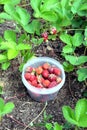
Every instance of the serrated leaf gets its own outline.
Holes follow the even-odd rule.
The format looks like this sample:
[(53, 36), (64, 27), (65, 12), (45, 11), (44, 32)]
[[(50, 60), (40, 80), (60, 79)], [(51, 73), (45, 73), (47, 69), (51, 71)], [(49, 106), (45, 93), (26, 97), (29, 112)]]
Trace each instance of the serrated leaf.
[(26, 35), (25, 34), (21, 34), (21, 35), (18, 39), (18, 43), (21, 43), (27, 40), (24, 39), (26, 39)]
[(72, 6), (71, 9), (74, 14), (78, 12), (80, 5), (82, 4), (82, 0), (77, 0), (79, 1), (74, 1)]
[(19, 7), (21, 6), (16, 6), (16, 14), (17, 12), (20, 18), (20, 21), (22, 25), (27, 25), (28, 24), (30, 19), (30, 15), (27, 11), (26, 9)]
[(50, 0), (46, 0), (42, 3), (44, 4), (41, 4), (40, 9), (41, 13), (45, 11), (55, 10), (53, 9), (57, 8), (58, 4), (58, 0), (52, 0), (48, 1)]
[(4, 39), (8, 41), (12, 41), (16, 42), (16, 33), (14, 31), (10, 30), (6, 30), (4, 33)]
[(12, 20), (12, 17), (8, 14), (4, 12), (0, 13), (0, 18), (8, 20)]
[(73, 65), (80, 65), (86, 62), (87, 62), (87, 56), (78, 56), (80, 57), (69, 55), (65, 55), (65, 59), (71, 63)]
[(63, 66), (65, 71), (68, 72), (70, 72), (74, 70), (74, 66), (66, 62), (63, 62)]
[(41, 16), (40, 17), (48, 21), (53, 22), (57, 21), (58, 18), (56, 13), (52, 11), (49, 11), (41, 13)]
[(87, 127), (87, 99), (81, 99), (76, 103), (75, 112), (75, 116), (77, 123), (78, 121), (78, 126), (83, 127)]
[(80, 118), (78, 126), (81, 127), (87, 128), (87, 111), (86, 114), (81, 118)]
[(4, 7), (4, 11), (5, 9), (6, 13), (11, 15), (12, 17), (15, 12), (15, 9), (13, 5), (9, 4), (6, 4)]
[(74, 46), (78, 47), (82, 44), (83, 40), (83, 37), (81, 33), (75, 33), (75, 34), (72, 39), (73, 45)]
[(70, 53), (74, 52), (74, 47), (70, 46), (71, 45), (67, 45), (63, 47), (63, 52), (66, 53)]
[(61, 4), (62, 8), (65, 8), (68, 4), (68, 0), (61, 0)]
[(70, 123), (76, 125), (78, 124), (75, 119), (74, 110), (72, 109), (68, 106), (63, 106), (62, 109), (64, 118)]
[(86, 80), (87, 76), (87, 68), (81, 68), (77, 71), (78, 77), (78, 81), (81, 81), (79, 82)]
[(60, 125), (56, 122), (54, 124), (54, 130), (62, 130), (62, 126)]
[(9, 60), (13, 59), (17, 57), (19, 52), (18, 50), (10, 49), (9, 49), (7, 53), (8, 58)]
[(16, 5), (20, 3), (22, 1), (20, 0), (11, 0), (11, 4), (14, 5)]
[(21, 44), (18, 44), (16, 48), (18, 49), (16, 50), (27, 50), (31, 49), (31, 46), (27, 44), (19, 43)]
[(30, 4), (32, 8), (33, 8), (36, 13), (36, 15), (34, 16), (39, 17), (40, 15), (40, 9), (39, 11), (40, 7), (41, 0), (30, 0)]
[(3, 109), (5, 104), (3, 99), (1, 97), (0, 99), (0, 115), (1, 117), (1, 113)]
[(24, 27), (25, 31), (28, 31), (26, 32), (33, 34), (31, 33), (35, 34), (33, 33), (40, 34), (40, 22), (36, 20), (33, 20), (31, 23), (25, 26)]
[(15, 106), (12, 102), (9, 102), (5, 104), (2, 114), (4, 115), (9, 113), (13, 111), (11, 110), (13, 110)]
[(47, 130), (51, 130), (52, 126), (52, 124), (50, 123), (46, 123), (45, 128), (46, 126)]
[(3, 71), (4, 70), (7, 70), (10, 65), (10, 62), (7, 62), (3, 63), (1, 67)]
[(12, 1), (10, 0), (0, 0), (0, 4), (7, 4)]
[(7, 56), (3, 54), (0, 54), (0, 63), (1, 63), (7, 60)]
[(70, 35), (63, 33), (60, 35), (60, 39), (65, 43), (68, 45), (72, 45), (72, 37)]
[(3, 39), (0, 35), (0, 45), (1, 43), (2, 41), (3, 43)]
[(15, 49), (16, 47), (16, 43), (12, 41), (8, 41), (10, 42), (1, 42), (0, 50), (1, 49), (2, 50)]
[(84, 3), (84, 5), (83, 3), (79, 9), (80, 10), (87, 10), (87, 3)]

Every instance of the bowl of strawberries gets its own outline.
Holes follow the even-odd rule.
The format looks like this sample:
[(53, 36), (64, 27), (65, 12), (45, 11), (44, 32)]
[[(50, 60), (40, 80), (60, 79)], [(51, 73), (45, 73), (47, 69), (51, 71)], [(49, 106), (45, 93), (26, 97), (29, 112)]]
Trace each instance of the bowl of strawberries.
[(57, 95), (59, 91), (64, 84), (65, 80), (65, 73), (62, 65), (56, 60), (52, 58), (48, 57), (38, 57), (30, 60), (24, 65), (22, 73), (22, 81), (26, 88), (27, 88), (28, 92), (32, 99), (36, 100), (34, 101), (45, 102), (51, 100), (53, 100)]

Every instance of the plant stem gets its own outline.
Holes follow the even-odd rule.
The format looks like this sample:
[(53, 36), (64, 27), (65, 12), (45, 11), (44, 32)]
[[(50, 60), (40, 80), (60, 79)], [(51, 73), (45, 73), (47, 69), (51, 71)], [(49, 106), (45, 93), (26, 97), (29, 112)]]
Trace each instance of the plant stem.
[(79, 130), (78, 126), (75, 126), (75, 130)]
[(87, 47), (85, 47), (84, 54), (85, 55), (86, 55)]
[(86, 30), (84, 29), (65, 29), (68, 30)]

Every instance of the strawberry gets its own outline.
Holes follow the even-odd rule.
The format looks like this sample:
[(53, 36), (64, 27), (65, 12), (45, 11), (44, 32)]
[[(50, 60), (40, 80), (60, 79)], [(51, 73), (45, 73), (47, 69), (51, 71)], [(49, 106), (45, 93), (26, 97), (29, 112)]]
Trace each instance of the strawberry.
[(37, 77), (37, 81), (40, 83), (44, 82), (44, 78), (40, 75), (38, 76)]
[(50, 83), (50, 81), (46, 79), (46, 81), (45, 79), (43, 83), (44, 87), (48, 87)]
[(43, 88), (43, 85), (39, 83), (37, 86), (37, 88)]
[(32, 81), (31, 84), (36, 87), (37, 87), (37, 80), (36, 79)]
[(52, 81), (49, 85), (48, 88), (51, 88), (56, 86), (57, 84), (57, 82), (56, 81)]
[(31, 73), (33, 71), (33, 67), (29, 67), (31, 66), (27, 67), (25, 71)]
[(57, 32), (56, 28), (54, 26), (51, 30), (51, 34), (55, 35)]
[(54, 67), (53, 72), (55, 75), (59, 75), (60, 77), (61, 73), (61, 70), (59, 69), (60, 68)]
[(54, 67), (50, 66), (48, 69), (49, 73), (53, 73), (53, 71)]
[(48, 69), (50, 65), (49, 63), (45, 63), (42, 65), (43, 69)]
[(39, 66), (39, 67), (34, 70), (36, 70), (36, 74), (40, 75), (41, 74), (43, 70), (41, 66)]
[(47, 32), (43, 32), (45, 33), (42, 33), (42, 36), (44, 40), (44, 42), (47, 42), (48, 40), (48, 36)]
[(58, 84), (62, 81), (62, 78), (60, 77), (58, 77), (57, 80), (56, 80)]
[(48, 70), (43, 70), (42, 75), (45, 79), (46, 78), (50, 75), (49, 74)]
[(30, 79), (29, 79), (31, 82), (36, 79), (36, 76), (32, 74), (30, 75)]
[(48, 78), (51, 82), (54, 81), (56, 81), (57, 77), (55, 74), (50, 74)]
[(24, 74), (25, 79), (28, 80), (30, 79), (30, 76), (31, 74), (27, 72)]

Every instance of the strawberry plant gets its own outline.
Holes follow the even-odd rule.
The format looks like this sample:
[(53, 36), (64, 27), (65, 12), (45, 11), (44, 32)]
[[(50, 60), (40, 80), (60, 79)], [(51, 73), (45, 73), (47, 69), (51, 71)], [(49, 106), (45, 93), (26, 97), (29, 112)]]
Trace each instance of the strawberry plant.
[(7, 102), (6, 104), (2, 98), (0, 98), (0, 121), (1, 121), (3, 116), (11, 112), (12, 112), (12, 111), (14, 108), (15, 107), (13, 103), (11, 102)]
[[(0, 55), (0, 59), (1, 67), (4, 71), (5, 70), (10, 66), (10, 62), (11, 60), (19, 57), (19, 54), (22, 58), (26, 56), (26, 50), (30, 51), (31, 49), (31, 45), (27, 44), (22, 40), (24, 40), (23, 36), (21, 40), (21, 35), (20, 38), (17, 39), (16, 34), (13, 30), (6, 30), (4, 33), (4, 38), (0, 37), (0, 50), (2, 50)], [(19, 63), (21, 64), (20, 61)], [(20, 60), (22, 60), (21, 58)]]
[(77, 101), (74, 111), (71, 107), (67, 106), (63, 106), (63, 108), (62, 109), (64, 118), (70, 123), (75, 126), (75, 130), (78, 130), (81, 126), (83, 128), (87, 128), (87, 99), (80, 99)]

